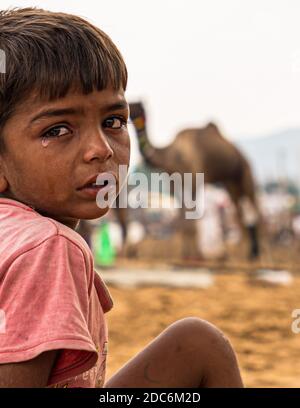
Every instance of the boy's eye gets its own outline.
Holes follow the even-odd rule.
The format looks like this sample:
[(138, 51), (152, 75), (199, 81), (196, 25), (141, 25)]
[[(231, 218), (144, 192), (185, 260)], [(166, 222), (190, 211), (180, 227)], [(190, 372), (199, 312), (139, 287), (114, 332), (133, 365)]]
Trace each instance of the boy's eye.
[(69, 129), (65, 126), (57, 126), (52, 128), (43, 134), (43, 137), (50, 138), (52, 138), (64, 136), (64, 135), (69, 133)]
[(124, 118), (116, 116), (112, 117), (111, 117), (105, 120), (103, 124), (105, 128), (117, 129), (121, 129), (122, 127), (126, 127), (127, 123), (127, 120)]

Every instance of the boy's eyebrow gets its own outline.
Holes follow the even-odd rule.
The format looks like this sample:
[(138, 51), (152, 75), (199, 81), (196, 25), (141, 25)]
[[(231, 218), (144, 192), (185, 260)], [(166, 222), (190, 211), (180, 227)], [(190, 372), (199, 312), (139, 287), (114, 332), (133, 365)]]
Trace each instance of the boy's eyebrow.
[(122, 101), (108, 105), (108, 106), (103, 107), (103, 111), (108, 112), (116, 110), (128, 109), (128, 103), (124, 100)]
[[(61, 116), (65, 115), (70, 114), (74, 115), (79, 113), (83, 113), (83, 109), (81, 108), (77, 109), (71, 108), (65, 108), (63, 109), (51, 109), (40, 112), (40, 113), (31, 119), (30, 124), (42, 118)], [(120, 102), (116, 103), (103, 107), (104, 112), (109, 112), (115, 110), (124, 109), (128, 109), (128, 104), (125, 100)]]
[(51, 109), (40, 112), (40, 113), (31, 119), (30, 124), (42, 118), (53, 117), (58, 116), (62, 116), (68, 114), (76, 114), (80, 113), (81, 109), (67, 108), (63, 108), (65, 109)]

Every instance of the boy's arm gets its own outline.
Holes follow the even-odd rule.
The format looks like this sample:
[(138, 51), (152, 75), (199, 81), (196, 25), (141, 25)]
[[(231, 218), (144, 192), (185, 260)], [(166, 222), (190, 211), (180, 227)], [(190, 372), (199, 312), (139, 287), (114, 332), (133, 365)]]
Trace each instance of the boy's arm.
[(23, 387), (33, 388), (46, 387), (51, 370), (58, 354), (58, 350), (52, 350), (43, 353), (31, 360), (17, 363), (4, 364), (0, 364), (0, 388), (25, 388)]

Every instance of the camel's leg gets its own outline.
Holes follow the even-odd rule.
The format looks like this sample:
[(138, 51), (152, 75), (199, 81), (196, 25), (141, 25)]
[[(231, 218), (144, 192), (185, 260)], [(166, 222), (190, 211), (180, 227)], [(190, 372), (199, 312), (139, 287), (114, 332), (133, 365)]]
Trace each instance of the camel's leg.
[(187, 209), (184, 207), (182, 207), (180, 213), (179, 225), (182, 243), (181, 250), (182, 259), (186, 259), (203, 260), (203, 257), (201, 251), (197, 245), (198, 240), (197, 237), (197, 231), (196, 224), (197, 220), (191, 219), (187, 219), (186, 216)]
[(249, 213), (253, 213), (248, 221), (245, 213), (244, 217), (244, 221), (249, 237), (251, 245), (249, 257), (253, 259), (257, 258), (260, 254), (259, 235), (259, 227), (261, 226), (261, 222), (260, 211), (257, 202), (255, 188), (254, 180), (252, 174), (249, 164), (246, 161), (244, 164), (242, 176), (241, 180), (241, 184), (242, 198), (246, 197), (249, 201), (250, 205), (253, 207), (249, 209)]
[(126, 247), (127, 231), (128, 213), (127, 208), (120, 208), (119, 205), (119, 195), (116, 200), (116, 204), (115, 213), (118, 221), (121, 228), (122, 240), (122, 246), (121, 255), (124, 255), (125, 247)]
[(252, 259), (256, 259), (260, 254), (259, 242), (258, 235), (259, 237), (258, 229), (258, 225), (256, 224), (252, 225), (250, 225), (245, 228), (247, 228), (251, 244), (251, 250), (250, 248), (249, 258)]
[(242, 201), (247, 197), (253, 207), (252, 211), (253, 209), (256, 213), (256, 205), (254, 196), (250, 197), (244, 193), (242, 186), (237, 183), (230, 182), (232, 183), (226, 183), (226, 188), (229, 193), (234, 205), (235, 205), (237, 217), (238, 222), (242, 231), (246, 231), (250, 242), (249, 257), (250, 259), (254, 259), (258, 257), (260, 252), (258, 234), (258, 226), (257, 219), (253, 216), (251, 220), (246, 220), (245, 214)]

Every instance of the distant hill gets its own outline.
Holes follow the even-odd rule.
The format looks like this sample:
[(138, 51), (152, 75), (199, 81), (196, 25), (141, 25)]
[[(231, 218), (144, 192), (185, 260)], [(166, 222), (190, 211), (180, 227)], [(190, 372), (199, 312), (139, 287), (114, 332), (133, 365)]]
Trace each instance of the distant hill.
[(253, 167), (254, 172), (259, 182), (263, 182), (271, 180), (277, 181), (281, 178), (290, 178), (300, 185), (300, 129), (292, 129), (262, 137), (253, 139), (233, 140), (240, 149), (248, 158)]

